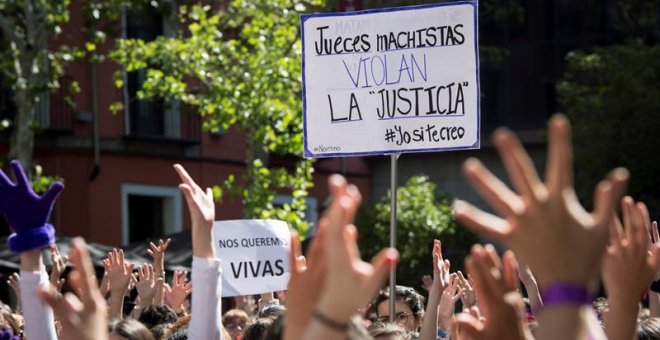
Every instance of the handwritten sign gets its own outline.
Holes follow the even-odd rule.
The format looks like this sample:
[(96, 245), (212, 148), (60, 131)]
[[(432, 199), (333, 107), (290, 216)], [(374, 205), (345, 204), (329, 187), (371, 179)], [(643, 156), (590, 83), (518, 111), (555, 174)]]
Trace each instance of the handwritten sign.
[(285, 222), (274, 220), (231, 220), (227, 221), (216, 221), (213, 226), (216, 254), (222, 261), (222, 297), (267, 293), (286, 289), (290, 274), (289, 265), (290, 243), (290, 234), (288, 226)]
[(479, 129), (480, 125), (477, 6), (476, 0), (420, 6), (346, 13), (311, 14), (302, 16), (303, 46), (304, 157), (325, 157), (466, 149), (480, 148)]

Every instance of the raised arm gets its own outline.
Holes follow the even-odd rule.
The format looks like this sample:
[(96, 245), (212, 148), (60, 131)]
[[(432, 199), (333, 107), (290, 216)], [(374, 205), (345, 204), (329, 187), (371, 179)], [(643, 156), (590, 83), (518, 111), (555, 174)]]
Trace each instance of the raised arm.
[(48, 276), (46, 272), (42, 257), (42, 250), (55, 242), (55, 228), (48, 222), (54, 204), (63, 187), (63, 183), (55, 182), (43, 196), (37, 195), (33, 190), (19, 161), (15, 160), (10, 163), (16, 180), (14, 184), (0, 169), (0, 214), (4, 215), (13, 232), (8, 239), (9, 250), (20, 254), (20, 291), (23, 313), (25, 320), (25, 334), (28, 339), (56, 339), (52, 310), (37, 297), (37, 288), (49, 285)]
[[(420, 340), (436, 340), (438, 333), (438, 307), (440, 303), (443, 292), (449, 287), (450, 281), (450, 262), (442, 258), (442, 249), (440, 240), (434, 240), (434, 244), (432, 249), (433, 277), (429, 290), (429, 297), (427, 303), (427, 307), (420, 334)], [(444, 331), (449, 331), (449, 327), (443, 328)]]
[(398, 260), (398, 252), (394, 249), (384, 249), (374, 257), (371, 263), (363, 262), (360, 258), (357, 246), (357, 231), (352, 222), (358, 207), (361, 202), (361, 196), (356, 186), (347, 184), (345, 179), (339, 175), (332, 175), (329, 180), (330, 191), (332, 192), (333, 200), (326, 214), (328, 222), (324, 239), (327, 262), (327, 266), (324, 285), (315, 310), (312, 315), (312, 320), (306, 329), (304, 339), (324, 340), (329, 339), (346, 339), (349, 319), (359, 308), (365, 305), (377, 293), (388, 274), (391, 267), (395, 265)]
[(215, 217), (215, 208), (212, 191), (208, 187), (205, 192), (197, 185), (181, 165), (177, 164), (173, 166), (182, 182), (179, 186), (186, 200), (190, 213), (192, 228), (193, 255), (192, 272), (192, 281), (195, 286), (195, 293), (192, 298), (192, 311), (188, 334), (189, 338), (193, 340), (202, 339), (222, 339), (221, 308), (221, 261), (216, 258), (212, 228)]
[(605, 331), (609, 339), (631, 339), (635, 337), (640, 298), (649, 285), (660, 266), (660, 261), (658, 260), (659, 248), (653, 248), (649, 251), (650, 240), (648, 230), (650, 223), (646, 206), (642, 203), (635, 203), (631, 197), (626, 197), (622, 200), (623, 228), (617, 219), (611, 224), (610, 243), (604, 255), (602, 268), (603, 280), (608, 296), (609, 311), (605, 319)]
[(125, 262), (123, 250), (117, 249), (115, 248), (109, 255), (109, 260), (110, 266), (108, 272), (108, 281), (110, 289), (109, 306), (109, 315), (111, 319), (121, 319), (122, 317), (124, 299), (128, 291), (129, 286), (131, 282), (132, 272), (134, 264), (129, 264)]
[(464, 312), (457, 314), (452, 329), (452, 340), (476, 339), (485, 340), (496, 340), (500, 339), (517, 340), (531, 339), (531, 335), (524, 324), (523, 319), (523, 303), (521, 295), (517, 292), (517, 282), (514, 274), (517, 265), (512, 253), (507, 251), (501, 260), (491, 245), (484, 247), (480, 245), (474, 245), (464, 264), (470, 275), (474, 277), (476, 292), (480, 307), (472, 307)]
[(535, 273), (542, 293), (544, 308), (539, 317), (539, 339), (576, 339), (602, 336), (602, 331), (592, 327), (590, 306), (592, 291), (588, 288), (598, 279), (602, 256), (608, 239), (609, 225), (616, 203), (624, 191), (628, 177), (627, 169), (617, 169), (611, 172), (607, 179), (600, 182), (595, 191), (593, 212), (589, 213), (579, 203), (573, 187), (572, 176), (572, 151), (570, 127), (567, 119), (561, 115), (555, 115), (549, 122), (549, 147), (545, 182), (541, 181), (529, 156), (513, 133), (505, 129), (498, 130), (494, 135), (494, 143), (517, 193), (511, 190), (497, 178), (477, 159), (470, 159), (465, 162), (463, 169), (468, 180), (501, 217), (483, 211), (463, 201), (456, 201), (454, 207), (456, 216), (461, 223), (480, 233), (491, 237), (510, 247)]
[[(52, 307), (62, 325), (61, 339), (88, 340), (103, 340), (108, 339), (108, 325), (106, 303), (98, 288), (91, 259), (85, 241), (81, 238), (76, 238), (72, 241), (69, 255), (74, 267), (69, 277), (69, 283), (75, 291), (80, 291), (81, 297), (77, 297), (70, 292), (61, 297), (53, 286), (40, 287), (41, 298)], [(38, 337), (29, 339), (42, 339)]]

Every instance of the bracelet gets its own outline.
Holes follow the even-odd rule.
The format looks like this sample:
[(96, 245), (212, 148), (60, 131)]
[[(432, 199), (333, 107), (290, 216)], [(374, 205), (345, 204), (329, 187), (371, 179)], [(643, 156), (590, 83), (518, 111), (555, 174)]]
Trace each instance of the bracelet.
[(549, 285), (544, 289), (541, 295), (543, 307), (544, 309), (550, 307), (564, 305), (571, 305), (575, 306), (590, 305), (593, 300), (593, 296), (589, 293), (588, 289), (585, 285), (573, 283), (567, 283), (557, 282)]
[(348, 328), (348, 324), (339, 322), (332, 319), (326, 316), (318, 310), (315, 310), (313, 314), (314, 318), (325, 326), (331, 329), (341, 332), (345, 332)]

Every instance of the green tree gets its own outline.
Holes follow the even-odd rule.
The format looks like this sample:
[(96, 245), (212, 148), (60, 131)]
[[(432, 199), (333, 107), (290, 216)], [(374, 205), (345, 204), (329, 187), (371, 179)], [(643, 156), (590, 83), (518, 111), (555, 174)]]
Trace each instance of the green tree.
[[(660, 199), (656, 189), (660, 184), (660, 163), (654, 153), (660, 146), (656, 129), (660, 114), (660, 47), (657, 43), (660, 36), (660, 0), (615, 0), (609, 9), (614, 17), (611, 36), (614, 43), (608, 46), (596, 46), (573, 51), (567, 54), (564, 73), (557, 85), (558, 98), (572, 120), (575, 140), (576, 186), (581, 199), (589, 203), (592, 195), (589, 188), (610, 169), (616, 166), (626, 166), (631, 172), (631, 180), (628, 193), (648, 204), (652, 213), (656, 213), (660, 207)], [(592, 11), (603, 6), (601, 1), (589, 1)]]
[(64, 45), (57, 50), (49, 50), (49, 43), (52, 37), (61, 32), (61, 25), (68, 21), (70, 0), (26, 0), (22, 1), (2, 0), (0, 4), (0, 57), (0, 67), (2, 74), (3, 85), (11, 87), (16, 108), (15, 117), (11, 123), (12, 127), (8, 158), (18, 158), (26, 167), (31, 164), (34, 145), (34, 135), (33, 124), (37, 110), (37, 106), (42, 95), (59, 86), (58, 79), (63, 72), (62, 63), (74, 59), (73, 52)]
[(602, 178), (608, 170), (616, 166), (625, 166), (631, 171), (630, 194), (648, 204), (653, 212), (660, 208), (657, 191), (660, 186), (660, 162), (655, 152), (660, 149), (660, 141), (657, 137), (657, 125), (660, 118), (660, 46), (631, 41), (625, 44), (594, 48), (591, 52), (575, 51), (568, 54), (565, 72), (557, 87), (559, 98), (572, 120), (575, 140), (576, 186), (582, 199), (588, 200), (596, 178)]
[[(321, 0), (234, 0), (208, 6), (180, 6), (178, 14), (182, 28), (176, 37), (160, 37), (150, 42), (135, 39), (121, 40), (111, 56), (129, 72), (146, 69), (146, 80), (138, 94), (139, 98), (163, 97), (176, 99), (196, 109), (204, 118), (204, 128), (213, 132), (235, 126), (247, 134), (246, 171), (242, 180), (230, 175), (223, 187), (243, 201), (246, 218), (277, 218), (287, 221), (303, 234), (308, 226), (304, 220), (305, 198), (312, 183), (312, 161), (296, 157), (293, 168), (273, 166), (268, 159), (273, 155), (302, 155), (301, 50), (299, 14), (322, 5)], [(271, 202), (279, 190), (289, 190), (294, 198), (292, 202), (276, 209)], [(115, 81), (117, 86), (124, 86), (119, 72)], [(223, 190), (217, 185), (214, 192), (220, 197)]]
[[(443, 247), (443, 255), (452, 262), (452, 270), (457, 270), (463, 267), (462, 262), (468, 252), (471, 245), (477, 241), (476, 237), (464, 228), (458, 228), (452, 212), (451, 199), (445, 194), (440, 192), (435, 184), (426, 175), (419, 175), (409, 178), (405, 184), (397, 189), (397, 248), (402, 256), (397, 269), (397, 283), (415, 287), (420, 285), (422, 276), (426, 274), (432, 274), (432, 263), (431, 252), (433, 244), (433, 239), (441, 239)], [(373, 256), (381, 249), (389, 245), (390, 215), (390, 192), (373, 206), (368, 206), (360, 210), (357, 225), (360, 234), (359, 244), (367, 259)]]
[[(51, 46), (52, 39), (62, 33), (62, 27), (70, 20), (71, 0), (0, 0), (0, 76), (3, 87), (11, 89), (16, 110), (12, 121), (2, 121), (3, 128), (11, 127), (11, 132), (8, 159), (19, 159), (26, 167), (31, 168), (34, 146), (34, 137), (41, 127), (35, 121), (39, 103), (52, 91), (61, 87), (59, 81), (64, 74), (64, 67), (72, 62), (87, 57), (89, 62), (99, 62), (104, 56), (98, 53), (96, 47), (106, 40), (106, 32), (117, 23), (122, 6), (138, 6), (138, 1), (110, 0), (94, 0), (86, 1), (81, 4), (86, 25), (82, 28), (86, 37), (77, 47), (64, 44)], [(74, 81), (69, 86), (68, 91), (73, 94), (79, 91), (78, 83)]]

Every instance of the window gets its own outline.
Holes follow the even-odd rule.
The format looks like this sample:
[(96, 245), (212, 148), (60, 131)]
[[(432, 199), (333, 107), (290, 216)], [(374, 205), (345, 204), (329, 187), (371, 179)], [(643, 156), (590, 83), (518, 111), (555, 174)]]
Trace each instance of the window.
[(169, 187), (153, 186), (130, 184), (123, 184), (121, 193), (122, 201), (122, 244), (127, 245), (135, 242), (139, 242), (149, 238), (161, 236), (174, 233), (182, 230), (182, 201), (180, 191), (175, 187)]
[[(127, 115), (125, 130), (127, 135), (138, 137), (156, 137), (179, 138), (181, 134), (180, 129), (180, 122), (179, 103), (174, 100), (153, 99), (147, 100), (138, 100), (137, 93), (146, 79), (148, 72), (144, 69), (125, 74), (124, 103)], [(146, 42), (152, 41), (161, 36), (173, 36), (175, 32), (172, 16), (176, 7), (172, 2), (160, 9), (149, 7), (134, 11), (123, 11), (123, 37), (130, 39), (140, 39)]]

